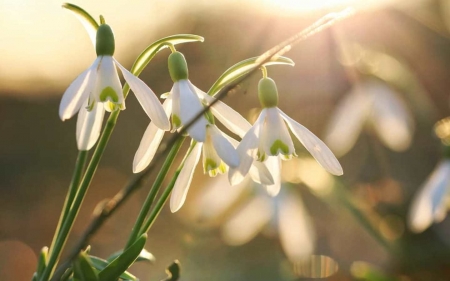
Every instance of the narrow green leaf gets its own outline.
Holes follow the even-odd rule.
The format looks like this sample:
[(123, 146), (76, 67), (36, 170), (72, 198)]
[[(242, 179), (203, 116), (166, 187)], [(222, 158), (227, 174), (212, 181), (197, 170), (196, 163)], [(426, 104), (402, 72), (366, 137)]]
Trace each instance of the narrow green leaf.
[[(212, 86), (208, 92), (208, 94), (212, 96), (219, 92), (223, 87), (239, 78), (245, 74), (249, 72), (258, 65), (257, 60), (260, 57), (253, 57), (240, 62), (234, 65), (225, 71), (217, 80)], [(281, 56), (271, 61), (264, 63), (263, 66), (276, 65), (288, 65), (293, 66), (296, 64), (292, 60), (286, 57)]]
[(162, 281), (177, 281), (180, 277), (180, 264), (178, 260), (175, 260), (170, 266), (166, 268), (166, 274), (169, 276), (165, 279), (161, 280)]
[(196, 35), (188, 34), (177, 34), (179, 35), (174, 35), (166, 37), (154, 42), (143, 51), (138, 57), (132, 67), (130, 72), (137, 76), (138, 76), (153, 58), (156, 54), (156, 53), (165, 48), (168, 48), (169, 45), (176, 45), (181, 43), (194, 42), (203, 42), (204, 38), (200, 36)]
[(92, 42), (95, 47), (96, 39), (96, 33), (99, 26), (99, 25), (92, 16), (83, 9), (80, 7), (73, 4), (67, 3), (65, 3), (61, 6), (74, 14), (79, 21), (80, 21), (87, 31)]
[(82, 252), (83, 253), (80, 253), (77, 259), (74, 263), (74, 268), (73, 266), (74, 274), (74, 278), (75, 280), (84, 281), (99, 281), (98, 276), (96, 272), (93, 267), (92, 263), (89, 258), (88, 255)]
[(147, 234), (144, 234), (138, 238), (135, 243), (134, 243), (128, 248), (119, 256), (106, 266), (103, 270), (99, 272), (99, 281), (110, 281), (118, 279), (122, 273), (126, 271), (134, 262), (137, 258), (141, 252), (145, 245), (147, 237)]
[(41, 276), (47, 265), (48, 257), (48, 252), (49, 248), (47, 247), (43, 247), (40, 253), (38, 262), (37, 269), (36, 273), (37, 277)]
[[(144, 261), (152, 263), (154, 263), (156, 260), (155, 256), (151, 253), (145, 249), (142, 249), (142, 250), (137, 259), (136, 258), (136, 262)], [(110, 262), (115, 259), (124, 252), (122, 250), (117, 252), (116, 252), (107, 258), (107, 261)]]
[[(90, 257), (93, 267), (99, 271), (101, 271), (107, 267), (109, 263), (108, 261), (95, 256), (90, 256)], [(120, 275), (120, 278), (126, 280), (136, 281), (138, 280), (137, 277), (126, 271)]]

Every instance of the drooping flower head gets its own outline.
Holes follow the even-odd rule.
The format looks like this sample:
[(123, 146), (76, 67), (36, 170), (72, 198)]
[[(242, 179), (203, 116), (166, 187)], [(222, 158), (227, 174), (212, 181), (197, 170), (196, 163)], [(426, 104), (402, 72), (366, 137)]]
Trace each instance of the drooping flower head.
[[(306, 128), (295, 121), (278, 108), (278, 92), (275, 82), (269, 78), (265, 77), (260, 80), (258, 87), (258, 96), (263, 109), (253, 126), (243, 138), (237, 149), (241, 159), (240, 167), (229, 170), (229, 178), (232, 185), (240, 183), (248, 172), (253, 160), (265, 161), (267, 159), (276, 156), (288, 161), (295, 153), (294, 145), (288, 130), (288, 126), (292, 132), (318, 162), (329, 172), (334, 175), (343, 175), (342, 168), (337, 159), (326, 145), (318, 138)], [(272, 192), (275, 195), (277, 191)]]
[(164, 111), (159, 101), (151, 89), (141, 80), (128, 71), (113, 58), (115, 47), (115, 41), (113, 32), (110, 26), (103, 22), (97, 29), (95, 45), (97, 57), (93, 64), (73, 81), (64, 94), (60, 104), (59, 113), (60, 117), (63, 121), (70, 118), (80, 110), (77, 122), (77, 142), (79, 150), (89, 150), (96, 142), (100, 133), (101, 125), (105, 110), (109, 112), (125, 108), (124, 96), (122, 92), (122, 86), (117, 71), (116, 67), (120, 68), (125, 79), (134, 93), (147, 114), (160, 129), (167, 130), (170, 128), (170, 124)]

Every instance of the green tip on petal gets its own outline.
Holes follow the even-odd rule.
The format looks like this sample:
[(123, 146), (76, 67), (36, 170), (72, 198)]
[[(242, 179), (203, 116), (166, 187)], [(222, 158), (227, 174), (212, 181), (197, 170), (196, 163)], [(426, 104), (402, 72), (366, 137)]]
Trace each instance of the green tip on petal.
[(174, 52), (169, 56), (168, 61), (168, 66), (170, 75), (174, 83), (175, 82), (185, 79), (188, 79), (188, 69), (186, 60), (183, 54), (179, 52)]
[(261, 105), (265, 108), (276, 107), (278, 104), (278, 93), (276, 85), (274, 81), (270, 78), (263, 78), (259, 81), (258, 88), (258, 95)]
[(109, 56), (113, 56), (115, 49), (115, 41), (113, 32), (110, 26), (106, 24), (101, 24), (98, 29), (97, 31), (96, 38), (96, 50), (97, 56), (102, 56), (106, 55)]
[(272, 155), (277, 155), (279, 150), (280, 152), (281, 150), (281, 154), (286, 155), (290, 154), (289, 153), (289, 147), (284, 143), (280, 140), (279, 139), (275, 141), (270, 148), (270, 151)]
[(117, 103), (119, 102), (119, 98), (117, 94), (114, 90), (114, 89), (110, 87), (107, 87), (103, 89), (103, 90), (100, 94), (100, 100), (101, 102), (112, 101), (113, 103)]

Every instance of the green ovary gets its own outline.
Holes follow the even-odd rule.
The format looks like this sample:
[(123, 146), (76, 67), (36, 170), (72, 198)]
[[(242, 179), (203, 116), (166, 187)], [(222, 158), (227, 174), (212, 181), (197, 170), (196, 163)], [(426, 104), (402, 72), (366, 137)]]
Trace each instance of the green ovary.
[(108, 86), (109, 87), (104, 88), (100, 95), (100, 101), (105, 102), (109, 100), (113, 102), (113, 103), (117, 103), (119, 102), (119, 98), (117, 94), (114, 90), (114, 89)]
[(289, 147), (284, 143), (280, 140), (276, 140), (272, 145), (270, 148), (270, 151), (272, 155), (277, 155), (279, 150), (280, 152), (281, 150), (281, 154), (286, 155), (290, 154), (289, 153)]

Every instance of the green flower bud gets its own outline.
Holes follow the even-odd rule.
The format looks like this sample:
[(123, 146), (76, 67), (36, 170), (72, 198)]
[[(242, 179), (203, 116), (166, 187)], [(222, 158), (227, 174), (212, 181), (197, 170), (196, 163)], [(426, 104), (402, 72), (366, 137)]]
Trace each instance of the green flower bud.
[(175, 82), (185, 79), (188, 79), (188, 70), (187, 63), (183, 54), (179, 52), (174, 52), (169, 56), (168, 61), (168, 66), (170, 75), (174, 83)]
[(278, 104), (278, 93), (276, 85), (274, 81), (270, 78), (263, 78), (259, 81), (258, 88), (258, 95), (261, 105), (265, 108), (276, 107)]
[(115, 48), (115, 41), (113, 32), (110, 26), (106, 24), (101, 24), (97, 30), (96, 39), (96, 50), (97, 56), (102, 56), (104, 55), (111, 56), (114, 54)]

